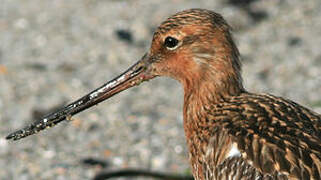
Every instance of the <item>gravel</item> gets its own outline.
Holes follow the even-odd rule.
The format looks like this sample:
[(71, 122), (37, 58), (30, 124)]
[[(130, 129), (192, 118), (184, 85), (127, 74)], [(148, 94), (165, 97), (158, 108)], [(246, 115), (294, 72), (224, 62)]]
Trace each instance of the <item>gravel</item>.
[[(39, 0), (24, 1), (0, 0), (0, 134), (3, 138), (10, 132), (31, 122), (40, 114), (55, 107), (74, 100), (116, 76), (140, 58), (149, 47), (153, 31), (164, 20), (171, 14), (184, 9), (197, 7), (210, 9), (222, 14), (234, 28), (234, 36), (243, 57), (243, 73), (244, 83), (248, 90), (256, 92), (267, 92), (289, 98), (321, 113), (321, 20), (321, 0), (288, 0), (260, 1), (250, 0), (243, 4), (235, 0), (201, 1), (177, 0), (149, 1), (143, 0), (121, 1), (112, 0), (108, 1), (93, 0), (89, 1), (64, 0), (48, 1)], [(126, 91), (99, 105), (74, 117), (74, 121), (62, 124), (44, 132), (16, 142), (9, 142), (0, 138), (0, 177), (4, 179), (76, 179), (91, 179), (104, 168), (99, 165), (84, 165), (84, 159), (96, 159), (107, 162), (105, 169), (116, 170), (127, 168), (138, 168), (183, 174), (190, 173), (182, 123), (182, 88), (176, 81), (166, 78), (159, 78)]]

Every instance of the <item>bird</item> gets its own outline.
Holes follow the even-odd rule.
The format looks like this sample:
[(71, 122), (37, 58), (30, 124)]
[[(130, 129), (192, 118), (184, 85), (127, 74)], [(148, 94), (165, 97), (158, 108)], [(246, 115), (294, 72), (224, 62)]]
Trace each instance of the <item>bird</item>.
[(176, 13), (163, 22), (155, 31), (152, 40), (151, 47), (141, 59), (120, 75), (91, 92), (75, 101), (16, 132), (10, 134), (5, 138), (16, 140), (20, 139), (69, 119), (74, 115), (99, 103), (124, 90), (160, 76), (165, 76), (178, 80), (184, 89), (183, 123), (189, 156), (191, 170), (196, 180), (275, 180), (297, 179), (312, 180), (321, 180), (321, 115), (291, 100), (269, 94), (261, 94), (249, 92), (244, 88), (241, 73), (241, 60), (240, 53), (233, 39), (230, 27), (221, 14), (205, 9), (188, 9)]

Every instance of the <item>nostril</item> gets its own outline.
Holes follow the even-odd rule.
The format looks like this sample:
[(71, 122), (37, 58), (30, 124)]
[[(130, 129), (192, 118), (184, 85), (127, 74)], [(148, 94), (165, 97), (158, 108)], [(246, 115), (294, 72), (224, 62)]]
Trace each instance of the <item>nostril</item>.
[(133, 71), (133, 75), (134, 73), (135, 75), (139, 73), (139, 72), (143, 70), (143, 68), (145, 67), (141, 66), (139, 67)]

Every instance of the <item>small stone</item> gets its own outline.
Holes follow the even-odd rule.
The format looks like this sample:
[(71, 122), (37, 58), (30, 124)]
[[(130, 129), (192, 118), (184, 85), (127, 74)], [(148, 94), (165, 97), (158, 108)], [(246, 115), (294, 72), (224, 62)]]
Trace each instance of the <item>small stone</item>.
[(25, 19), (23, 18), (18, 19), (14, 24), (14, 27), (18, 29), (25, 29), (29, 26), (29, 22)]
[(123, 159), (120, 157), (116, 157), (113, 159), (113, 163), (118, 166), (121, 166), (123, 163)]

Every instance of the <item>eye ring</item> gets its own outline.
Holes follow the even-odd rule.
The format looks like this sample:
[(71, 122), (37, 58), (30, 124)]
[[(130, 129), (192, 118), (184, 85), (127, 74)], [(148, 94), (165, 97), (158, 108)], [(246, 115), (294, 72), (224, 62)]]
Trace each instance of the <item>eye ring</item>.
[(166, 37), (166, 38), (164, 42), (164, 45), (167, 49), (172, 50), (176, 49), (177, 48), (179, 44), (179, 40), (177, 40), (177, 39), (170, 36)]

